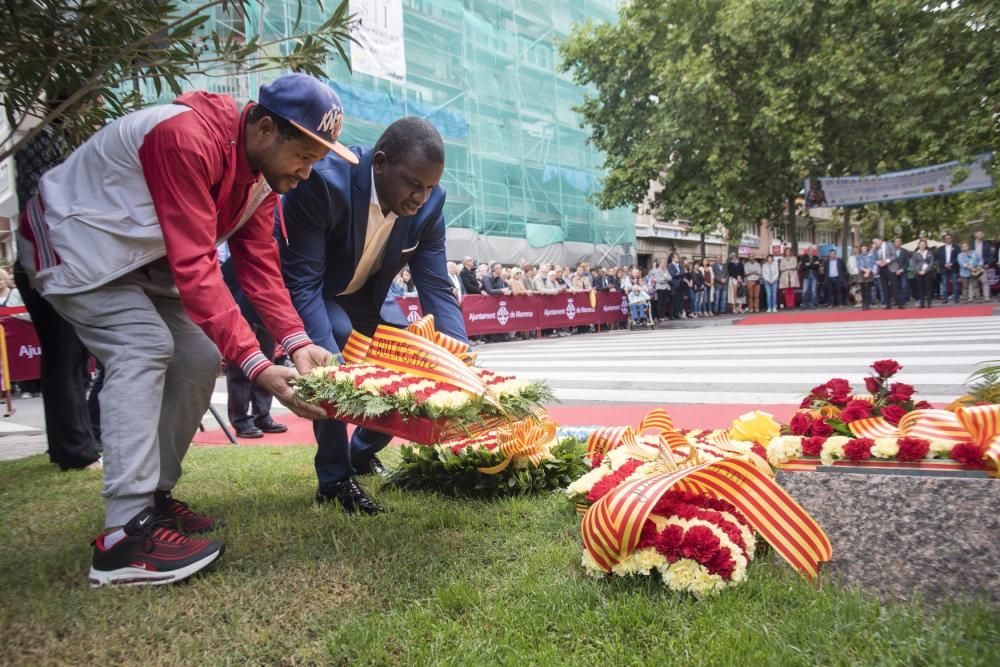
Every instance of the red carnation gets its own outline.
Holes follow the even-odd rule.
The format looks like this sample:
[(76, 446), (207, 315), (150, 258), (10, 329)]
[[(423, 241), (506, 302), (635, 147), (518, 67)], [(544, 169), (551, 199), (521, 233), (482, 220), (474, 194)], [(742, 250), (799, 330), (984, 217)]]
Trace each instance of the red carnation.
[(851, 461), (857, 462), (871, 458), (871, 449), (875, 444), (874, 440), (867, 438), (850, 439), (844, 446), (844, 450), (845, 458)]
[(871, 417), (872, 405), (866, 401), (856, 400), (851, 400), (846, 405), (840, 414), (840, 418), (843, 422), (847, 423)]
[(967, 467), (976, 468), (981, 468), (985, 467), (984, 455), (985, 450), (974, 443), (967, 441), (956, 444), (952, 449), (950, 454), (951, 458), (959, 462)]
[(707, 526), (696, 525), (691, 527), (685, 532), (683, 541), (680, 547), (680, 552), (683, 557), (691, 559), (703, 564), (709, 561), (721, 547), (719, 540)]
[(824, 437), (812, 436), (814, 437), (805, 438), (802, 442), (802, 446), (803, 454), (809, 456), (819, 456), (821, 452), (823, 444), (824, 444), (828, 438)]
[(892, 376), (899, 372), (902, 368), (900, 364), (894, 360), (882, 360), (874, 362), (870, 367), (882, 378), (887, 378)]
[(886, 405), (881, 408), (881, 416), (885, 418), (891, 425), (897, 425), (902, 418), (907, 412), (903, 407), (896, 405)]
[(914, 404), (914, 409), (933, 409), (933, 406), (929, 402), (921, 400)]
[(828, 381), (826, 385), (832, 393), (851, 393), (851, 388), (850, 383), (845, 379), (839, 378), (835, 378)]
[(829, 391), (826, 385), (820, 385), (814, 388), (810, 391), (810, 395), (814, 398), (819, 399), (826, 399), (829, 395)]
[(640, 535), (640, 539), (636, 548), (654, 547), (658, 538), (658, 531), (654, 522), (648, 519), (643, 526)]
[(593, 456), (591, 460), (592, 468), (596, 468), (600, 466), (603, 462), (604, 458), (604, 453), (598, 453)]
[(721, 576), (724, 580), (729, 580), (735, 570), (735, 562), (732, 558), (729, 550), (720, 549), (708, 562), (704, 563), (705, 567), (709, 572)]
[(793, 435), (806, 435), (808, 432), (814, 420), (808, 414), (800, 413), (795, 414), (789, 424), (789, 427)]
[(900, 402), (905, 401), (910, 399), (915, 392), (915, 390), (913, 386), (903, 383), (892, 383), (889, 387), (890, 394), (900, 396)]
[(455, 445), (451, 447), (452, 454), (458, 455), (468, 446), (468, 442), (464, 442)]
[(812, 423), (809, 431), (809, 435), (824, 438), (831, 436), (834, 432), (834, 428), (824, 421), (822, 420), (817, 420)]
[(850, 398), (850, 394), (845, 392), (846, 393), (836, 393), (832, 395), (829, 400), (833, 404), (839, 407), (843, 407), (849, 402)]
[(883, 386), (883, 382), (882, 378), (878, 377), (869, 376), (865, 378), (865, 383), (867, 391), (873, 395), (877, 395)]
[(667, 526), (661, 531), (657, 537), (655, 547), (658, 552), (666, 558), (671, 563), (676, 562), (680, 556), (679, 549), (684, 537), (684, 530), (680, 525), (672, 524)]
[(899, 438), (897, 442), (899, 449), (896, 458), (900, 461), (919, 461), (925, 458), (930, 449), (930, 441), (921, 438), (909, 437)]
[(637, 459), (631, 459), (620, 467), (619, 469), (599, 480), (591, 489), (587, 496), (587, 500), (592, 504), (596, 502), (605, 495), (615, 488), (638, 468), (643, 462)]
[(800, 404), (799, 408), (802, 409), (808, 408), (812, 405), (813, 399), (811, 395), (803, 399)]

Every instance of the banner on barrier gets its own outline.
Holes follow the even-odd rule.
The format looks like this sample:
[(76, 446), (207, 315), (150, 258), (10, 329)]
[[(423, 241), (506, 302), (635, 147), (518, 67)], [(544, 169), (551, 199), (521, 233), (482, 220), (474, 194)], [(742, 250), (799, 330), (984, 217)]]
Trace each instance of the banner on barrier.
[[(461, 306), (467, 334), (473, 336), (562, 328), (596, 324), (605, 325), (626, 321), (629, 311), (626, 295), (622, 292), (584, 292), (553, 295), (513, 295), (509, 296), (467, 295), (462, 299)], [(398, 297), (397, 301), (406, 320), (411, 323), (417, 321), (423, 314), (418, 297)]]
[(41, 348), (36, 332), (31, 322), (14, 317), (1, 317), (0, 323), (4, 327), (11, 382), (18, 382), (40, 379)]
[(498, 296), (465, 295), (461, 305), (467, 334), (473, 336), (534, 330), (538, 328), (539, 310), (539, 297), (524, 295)]

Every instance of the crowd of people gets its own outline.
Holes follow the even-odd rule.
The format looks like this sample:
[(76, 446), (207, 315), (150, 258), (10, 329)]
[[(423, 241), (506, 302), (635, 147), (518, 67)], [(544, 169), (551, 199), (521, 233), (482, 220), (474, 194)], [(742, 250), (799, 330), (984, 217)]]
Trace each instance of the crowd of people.
[[(509, 267), (494, 261), (479, 263), (467, 255), (461, 264), (447, 263), (453, 292), (459, 302), (464, 295), (477, 294), (498, 296), (606, 291), (623, 291), (628, 298), (631, 318), (636, 323), (658, 323), (673, 320), (750, 313), (774, 313), (780, 310), (855, 307), (867, 310), (874, 307), (905, 308), (912, 300), (920, 308), (929, 308), (935, 300), (958, 303), (989, 300), (988, 268), (996, 268), (998, 242), (986, 240), (982, 229), (969, 241), (957, 245), (949, 233), (932, 248), (927, 240), (920, 239), (915, 250), (906, 250), (900, 237), (890, 241), (876, 237), (857, 246), (846, 260), (834, 249), (822, 257), (814, 247), (796, 256), (788, 246), (781, 255), (741, 257), (734, 253), (726, 257), (687, 258), (673, 252), (664, 263), (656, 259), (649, 270), (636, 266), (594, 267), (583, 261), (575, 267), (525, 263)], [(396, 277), (391, 289), (393, 296), (416, 296), (410, 272), (404, 268)], [(561, 330), (549, 335), (570, 335), (578, 330)]]

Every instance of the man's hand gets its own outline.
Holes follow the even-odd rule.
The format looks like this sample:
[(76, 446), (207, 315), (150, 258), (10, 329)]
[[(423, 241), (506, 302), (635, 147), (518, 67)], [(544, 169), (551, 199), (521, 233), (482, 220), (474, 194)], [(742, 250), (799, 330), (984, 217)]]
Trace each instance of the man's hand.
[(291, 355), (292, 360), (299, 374), (305, 375), (315, 368), (334, 364), (334, 357), (329, 351), (322, 347), (314, 344), (310, 344), (298, 349)]
[(293, 390), (288, 381), (299, 376), (297, 372), (284, 366), (272, 365), (267, 368), (257, 376), (256, 382), (271, 394), (286, 407), (298, 416), (312, 420), (317, 420), (329, 418), (325, 411), (319, 407), (305, 402), (296, 397)]

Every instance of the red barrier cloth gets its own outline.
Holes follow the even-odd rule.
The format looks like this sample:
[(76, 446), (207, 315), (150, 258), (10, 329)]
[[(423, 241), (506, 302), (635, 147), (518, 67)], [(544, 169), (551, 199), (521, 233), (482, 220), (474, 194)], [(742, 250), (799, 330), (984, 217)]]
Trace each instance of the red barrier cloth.
[(407, 322), (411, 324), (418, 321), (423, 315), (422, 309), (420, 305), (419, 298), (410, 296), (412, 297), (397, 297), (396, 300)]
[(541, 295), (541, 312), (539, 327), (543, 329), (563, 328), (584, 325), (596, 324), (599, 322), (596, 305), (591, 305), (591, 294), (587, 292)]
[[(595, 292), (593, 306), (590, 292), (568, 293), (556, 295), (515, 295), (509, 296), (467, 295), (462, 298), (461, 307), (467, 335), (472, 336), (518, 332), (596, 324), (607, 325), (627, 320), (629, 310), (626, 296), (622, 291), (615, 292)], [(415, 322), (424, 314), (417, 297), (398, 297), (397, 301), (407, 322)]]
[(462, 300), (461, 307), (467, 334), (473, 336), (534, 330), (538, 328), (539, 310), (539, 297), (523, 295), (512, 296), (466, 295)]
[(628, 318), (629, 310), (627, 297), (624, 292), (618, 291), (614, 292), (597, 292), (597, 305), (598, 317), (601, 324), (608, 324), (616, 322), (626, 322)]
[[(8, 359), (10, 366), (10, 378), (12, 382), (19, 382), (40, 379), (40, 372), (41, 348), (35, 331), (31, 322), (8, 316), (2, 316), (0, 321), (5, 331)], [(22, 309), (13, 308), (8, 310), (16, 310), (27, 312)]]

